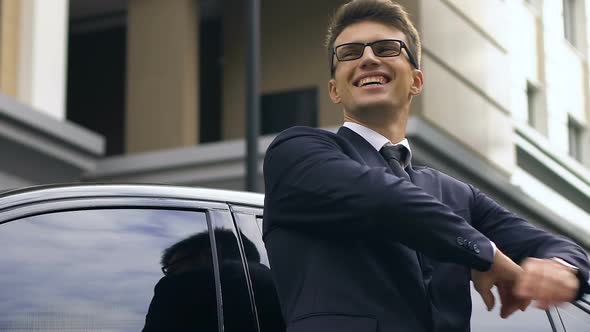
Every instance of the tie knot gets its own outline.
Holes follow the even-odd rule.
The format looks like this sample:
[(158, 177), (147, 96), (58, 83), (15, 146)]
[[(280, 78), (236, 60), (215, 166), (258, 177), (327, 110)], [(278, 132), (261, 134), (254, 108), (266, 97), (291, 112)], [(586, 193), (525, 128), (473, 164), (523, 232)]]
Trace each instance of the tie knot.
[(407, 155), (407, 151), (406, 147), (400, 144), (396, 145), (386, 145), (381, 148), (380, 152), (386, 161), (388, 161), (391, 159), (395, 159), (398, 163), (402, 164), (405, 160)]

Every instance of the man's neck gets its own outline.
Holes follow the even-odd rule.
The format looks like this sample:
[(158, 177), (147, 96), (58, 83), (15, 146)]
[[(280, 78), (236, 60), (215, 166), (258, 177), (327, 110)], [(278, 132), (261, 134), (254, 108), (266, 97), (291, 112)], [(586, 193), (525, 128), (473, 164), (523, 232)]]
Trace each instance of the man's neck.
[(408, 118), (407, 114), (399, 114), (396, 118), (390, 119), (360, 119), (344, 111), (344, 121), (347, 121), (359, 124), (373, 130), (387, 138), (392, 142), (401, 142), (405, 137)]

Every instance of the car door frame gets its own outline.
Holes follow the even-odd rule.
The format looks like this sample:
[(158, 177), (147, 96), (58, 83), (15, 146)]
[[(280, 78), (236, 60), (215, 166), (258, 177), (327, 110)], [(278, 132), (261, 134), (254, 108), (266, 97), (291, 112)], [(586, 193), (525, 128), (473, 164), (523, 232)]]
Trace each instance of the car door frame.
[[(62, 198), (58, 197), (43, 199), (31, 199), (31, 201), (23, 200), (13, 206), (4, 207), (0, 212), (0, 227), (4, 224), (35, 216), (72, 211), (118, 209), (147, 209), (191, 211), (205, 213), (213, 258), (213, 267), (216, 292), (218, 332), (224, 332), (224, 316), (222, 302), (221, 279), (217, 249), (213, 227), (218, 217), (227, 220), (232, 220), (232, 225), (235, 231), (237, 227), (230, 211), (230, 205), (226, 202), (219, 202), (207, 201), (185, 198), (168, 197), (164, 198), (138, 195), (111, 195), (107, 196), (95, 195)], [(254, 300), (251, 287), (248, 291), (251, 302)], [(240, 245), (241, 258), (245, 265), (243, 250)], [(259, 322), (256, 315), (254, 321)], [(249, 273), (244, 274), (249, 278)]]

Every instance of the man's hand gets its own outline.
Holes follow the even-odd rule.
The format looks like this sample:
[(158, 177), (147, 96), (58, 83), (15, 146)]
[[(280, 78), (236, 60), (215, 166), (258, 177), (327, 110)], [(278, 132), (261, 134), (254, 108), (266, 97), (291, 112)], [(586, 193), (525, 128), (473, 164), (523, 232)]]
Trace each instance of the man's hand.
[(551, 259), (544, 259), (528, 258), (521, 264), (523, 271), (516, 283), (514, 292), (520, 299), (527, 300), (535, 300), (537, 305), (540, 309), (547, 310), (550, 306), (557, 305), (575, 300), (580, 285), (575, 273), (571, 269), (560, 263)]
[(494, 306), (495, 302), (495, 298), (491, 290), (493, 286), (497, 286), (500, 297), (501, 305), (501, 317), (506, 318), (519, 309), (523, 311), (527, 308), (531, 301), (528, 297), (517, 297), (513, 290), (523, 271), (524, 270), (499, 250), (497, 250), (494, 259), (494, 261), (490, 270), (483, 272), (472, 270), (472, 279), (475, 288), (481, 296), (489, 312)]

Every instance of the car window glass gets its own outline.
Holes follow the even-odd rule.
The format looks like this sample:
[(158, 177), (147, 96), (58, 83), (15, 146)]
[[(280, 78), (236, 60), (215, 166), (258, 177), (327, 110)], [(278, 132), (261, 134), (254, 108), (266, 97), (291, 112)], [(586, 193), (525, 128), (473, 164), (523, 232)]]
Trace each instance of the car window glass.
[(220, 215), (211, 219), (214, 220), (213, 227), (218, 258), (220, 275), (223, 307), (223, 315), (225, 332), (253, 332), (257, 331), (257, 324), (251, 300), (250, 293), (238, 242), (238, 238), (230, 215), (224, 216)]
[[(145, 209), (100, 209), (62, 212), (29, 217), (0, 225), (0, 331), (40, 330), (73, 331), (142, 331), (185, 330), (198, 327), (200, 331), (217, 331), (216, 301), (210, 247), (205, 213), (188, 211)], [(163, 275), (160, 262), (164, 250), (190, 237), (199, 237), (198, 253), (177, 252), (173, 255), (168, 277)], [(200, 273), (199, 279), (187, 277), (187, 273), (196, 273)], [(199, 268), (190, 268), (193, 263)]]
[(261, 217), (257, 217), (256, 220), (257, 225), (259, 229), (260, 233), (262, 233), (262, 231), (263, 227), (262, 229), (263, 218)]
[(255, 301), (259, 320), (262, 332), (275, 332), (285, 331), (285, 328), (276, 292), (270, 271), (270, 267), (268, 257), (263, 243), (260, 229), (257, 223), (257, 218), (253, 215), (238, 213), (234, 214), (241, 236), (243, 245), (247, 260), (248, 268), (253, 285)]
[[(561, 319), (567, 331), (590, 331), (590, 301), (589, 304), (580, 303), (583, 309), (580, 308), (572, 304), (566, 304), (559, 306), (558, 311)], [(590, 300), (590, 296), (586, 296), (587, 301)]]
[(478, 292), (471, 287), (472, 306), (471, 329), (472, 332), (485, 332), (508, 331), (531, 332), (551, 332), (552, 330), (545, 311), (535, 308), (533, 303), (525, 312), (518, 311), (506, 319), (500, 318), (500, 302), (499, 297), (495, 289), (493, 290), (496, 300), (496, 305), (492, 311), (488, 312)]

